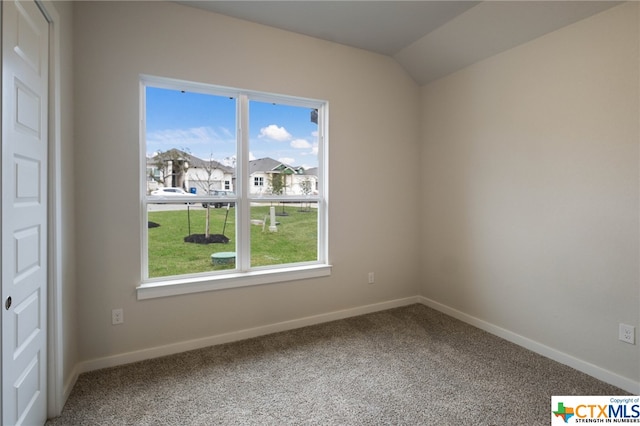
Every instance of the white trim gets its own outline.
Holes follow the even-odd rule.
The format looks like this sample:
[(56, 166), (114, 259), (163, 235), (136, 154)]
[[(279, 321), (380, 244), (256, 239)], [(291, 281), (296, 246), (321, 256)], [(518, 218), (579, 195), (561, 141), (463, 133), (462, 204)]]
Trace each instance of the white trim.
[(187, 294), (200, 292), (242, 287), (322, 277), (331, 275), (332, 266), (323, 264), (310, 265), (276, 269), (274, 268), (216, 275), (208, 275), (196, 278), (183, 278), (153, 282), (146, 282), (137, 287), (137, 296), (138, 300)]
[(147, 194), (146, 179), (147, 168), (146, 147), (146, 96), (145, 83), (141, 76), (139, 83), (139, 164), (141, 176), (139, 186), (139, 192), (138, 197), (140, 201), (140, 218), (140, 249), (141, 269), (140, 273), (143, 278), (147, 276), (146, 270), (148, 270), (147, 231), (143, 230), (148, 226), (147, 206), (144, 200)]
[(324, 198), (318, 203), (319, 212), (318, 210), (318, 246), (319, 260), (330, 264), (329, 251), (329, 179), (330, 179), (328, 166), (329, 140), (328, 124), (329, 110), (329, 103), (327, 100), (318, 111), (318, 144), (320, 149), (318, 151), (318, 168), (317, 181), (319, 194)]
[(49, 112), (48, 137), (49, 141), (48, 156), (48, 202), (49, 206), (48, 239), (48, 251), (47, 326), (47, 417), (51, 418), (60, 415), (67, 397), (63, 391), (63, 375), (64, 369), (62, 305), (62, 273), (63, 269), (62, 254), (62, 228), (61, 169), (61, 127), (62, 123), (61, 100), (60, 18), (51, 0), (35, 0), (49, 24), (50, 35), (49, 42), (49, 80), (48, 84), (49, 102), (48, 106)]
[(431, 308), (488, 332), (508, 341), (537, 353), (545, 357), (571, 367), (588, 375), (625, 390), (635, 395), (640, 395), (640, 383), (575, 357), (513, 332), (435, 301), (423, 296), (418, 296), (419, 302)]
[[(237, 194), (243, 199), (248, 200), (250, 189), (250, 184), (251, 178), (248, 174), (249, 170), (250, 153), (249, 122), (249, 99), (245, 96), (240, 96), (236, 105), (236, 115), (237, 119), (236, 128), (237, 133), (236, 156), (236, 181), (235, 185), (238, 190)], [(250, 231), (246, 226), (250, 227), (251, 211), (250, 202), (236, 203), (237, 212), (236, 235), (238, 242), (236, 249), (239, 255), (236, 259), (236, 267), (241, 271), (247, 271), (250, 267)]]
[[(331, 269), (328, 257), (328, 197), (326, 191), (328, 187), (327, 146), (328, 102), (319, 100), (272, 94), (153, 76), (141, 74), (139, 78), (139, 116), (140, 180), (141, 280), (136, 292), (139, 299), (186, 294), (197, 292), (326, 276), (330, 275)], [(146, 166), (147, 153), (146, 128), (146, 91), (148, 87), (176, 90), (186, 90), (218, 96), (227, 96), (236, 100), (236, 195), (236, 262), (234, 271), (213, 271), (164, 277), (149, 277), (148, 205), (163, 200), (146, 194), (147, 171)], [(250, 102), (258, 101), (307, 108), (315, 108), (318, 112), (318, 164), (319, 196), (308, 197), (303, 195), (271, 197), (254, 196), (251, 192), (252, 180), (247, 174), (250, 144), (248, 131)], [(313, 261), (271, 266), (252, 267), (250, 263), (250, 237), (251, 233), (250, 214), (252, 201), (266, 202), (270, 200), (302, 202), (313, 200), (318, 204), (317, 243), (317, 257)], [(197, 197), (172, 197), (171, 202), (208, 202), (208, 195)]]
[(67, 401), (76, 383), (78, 378), (81, 373), (80, 368), (83, 363), (77, 363), (74, 367), (66, 382), (64, 382), (63, 391), (62, 393), (63, 397), (63, 401)]
[(247, 96), (252, 101), (271, 103), (273, 102), (277, 103), (286, 102), (288, 105), (309, 108), (316, 108), (327, 103), (327, 101), (318, 99), (293, 96), (287, 94), (273, 93), (238, 88), (225, 86), (219, 86), (207, 83), (203, 83), (171, 78), (162, 77), (146, 74), (140, 74), (139, 77), (141, 83), (146, 86), (151, 85), (155, 87), (173, 90), (186, 90), (198, 93), (234, 97)]
[(301, 318), (213, 336), (154, 347), (86, 361), (79, 363), (74, 370), (69, 382), (65, 384), (65, 396), (66, 398), (79, 374), (90, 371), (117, 366), (221, 344), (228, 343), (327, 322), (419, 303), (453, 317), (555, 361), (569, 366), (577, 370), (636, 395), (640, 393), (640, 383), (614, 373), (525, 337), (422, 296), (413, 296), (404, 298), (310, 316)]
[(91, 360), (80, 363), (77, 370), (81, 373), (104, 368), (112, 367), (164, 356), (221, 344), (228, 343), (294, 329), (366, 314), (409, 305), (420, 302), (416, 296), (399, 299), (325, 313), (301, 318), (213, 336), (170, 344)]

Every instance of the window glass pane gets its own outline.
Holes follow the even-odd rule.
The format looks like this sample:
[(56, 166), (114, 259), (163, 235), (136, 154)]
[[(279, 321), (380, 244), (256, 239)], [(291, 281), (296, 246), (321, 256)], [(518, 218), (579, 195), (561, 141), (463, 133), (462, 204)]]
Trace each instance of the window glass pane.
[(177, 188), (202, 196), (210, 196), (212, 190), (234, 190), (235, 185), (236, 137), (236, 100), (228, 97), (146, 86), (146, 131), (147, 195), (159, 188)]
[[(149, 228), (147, 234), (147, 253), (148, 277), (153, 278), (216, 271), (235, 267), (234, 259), (212, 259), (211, 254), (222, 252), (235, 253), (236, 230), (235, 207), (227, 212), (226, 206), (234, 207), (235, 203), (236, 115), (236, 100), (230, 97), (147, 86), (145, 90), (146, 156), (146, 186), (148, 198), (147, 213)], [(197, 200), (188, 204), (182, 201), (186, 197), (192, 197)], [(179, 203), (174, 197), (182, 197)]]
[(257, 203), (253, 202), (251, 206), (251, 266), (256, 267), (314, 261), (318, 261), (318, 210), (316, 202), (291, 202)]
[[(143, 280), (204, 274), (227, 274), (231, 279), (256, 269), (326, 261), (326, 241), (319, 240), (319, 230), (326, 228), (325, 194), (318, 193), (326, 187), (325, 176), (318, 176), (319, 122), (326, 123), (326, 111), (322, 102), (239, 91), (235, 89), (150, 77), (144, 79), (144, 137), (146, 160), (143, 179), (143, 219), (147, 222), (143, 234), (146, 245), (146, 270), (142, 271)], [(237, 176), (237, 156), (242, 153), (242, 176)], [(248, 116), (243, 115), (247, 106)]]
[[(204, 208), (201, 204), (163, 203), (163, 204), (147, 204), (148, 232), (148, 277), (152, 278), (217, 271), (235, 268), (235, 258), (232, 254), (236, 252), (236, 209), (232, 207), (212, 208)], [(228, 256), (211, 256), (216, 253), (228, 253)], [(209, 218), (209, 229), (207, 234), (207, 214)]]
[(255, 101), (250, 101), (249, 106), (250, 157), (249, 168), (249, 193), (255, 195), (297, 196), (310, 195), (316, 190), (318, 178), (318, 136), (317, 111), (311, 108)]

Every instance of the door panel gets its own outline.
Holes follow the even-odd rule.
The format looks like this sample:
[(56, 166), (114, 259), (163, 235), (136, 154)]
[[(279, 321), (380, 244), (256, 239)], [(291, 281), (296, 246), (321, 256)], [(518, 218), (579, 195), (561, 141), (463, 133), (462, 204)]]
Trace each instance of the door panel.
[(1, 206), (2, 230), (2, 425), (22, 424), (31, 425), (43, 424), (46, 419), (46, 378), (47, 224), (47, 194), (46, 190), (48, 143), (48, 39), (49, 25), (34, 1), (2, 1), (2, 189)]

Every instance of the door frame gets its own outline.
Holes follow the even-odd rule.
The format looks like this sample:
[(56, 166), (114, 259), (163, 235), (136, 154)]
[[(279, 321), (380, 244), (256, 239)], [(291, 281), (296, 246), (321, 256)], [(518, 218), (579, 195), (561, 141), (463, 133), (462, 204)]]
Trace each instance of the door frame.
[[(47, 178), (48, 204), (48, 225), (47, 257), (48, 261), (47, 282), (47, 378), (46, 401), (48, 418), (59, 416), (65, 403), (64, 387), (64, 366), (62, 304), (62, 237), (61, 156), (61, 129), (62, 121), (61, 98), (61, 60), (60, 56), (61, 36), (60, 28), (61, 20), (52, 0), (33, 0), (36, 4), (49, 24), (48, 134), (48, 174)], [(4, 10), (0, 4), (0, 18)]]
[(63, 308), (62, 297), (63, 270), (62, 259), (62, 227), (61, 128), (62, 124), (61, 97), (61, 66), (60, 49), (61, 43), (60, 18), (52, 0), (34, 0), (49, 23), (49, 82), (48, 86), (49, 100), (48, 141), (49, 145), (48, 158), (48, 245), (47, 249), (48, 265), (47, 336), (47, 418), (59, 416), (65, 403), (64, 384), (63, 322), (62, 317)]

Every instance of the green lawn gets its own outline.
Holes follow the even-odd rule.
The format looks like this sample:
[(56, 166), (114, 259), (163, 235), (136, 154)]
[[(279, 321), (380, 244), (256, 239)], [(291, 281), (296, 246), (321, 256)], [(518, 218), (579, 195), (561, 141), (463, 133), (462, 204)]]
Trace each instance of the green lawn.
[[(156, 223), (161, 226), (148, 229), (148, 265), (150, 278), (205, 272), (225, 268), (220, 266), (213, 267), (210, 255), (217, 252), (236, 252), (235, 208), (230, 209), (224, 234), (230, 241), (226, 244), (219, 243), (205, 244), (185, 243), (183, 238), (189, 235), (189, 222), (191, 234), (204, 234), (206, 210), (200, 207), (193, 207), (188, 210), (158, 211), (148, 212), (148, 220)], [(301, 212), (299, 205), (288, 205), (284, 208), (288, 216), (278, 216), (278, 232), (269, 232), (269, 223), (264, 227), (251, 224), (251, 267), (260, 266), (275, 265), (317, 260), (317, 209), (311, 209), (307, 212)], [(222, 234), (227, 209), (216, 209), (210, 208), (210, 234)], [(251, 219), (262, 219), (269, 214), (269, 206), (251, 207)], [(277, 206), (275, 211), (282, 212), (282, 206)]]

